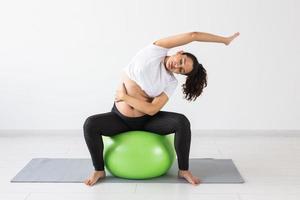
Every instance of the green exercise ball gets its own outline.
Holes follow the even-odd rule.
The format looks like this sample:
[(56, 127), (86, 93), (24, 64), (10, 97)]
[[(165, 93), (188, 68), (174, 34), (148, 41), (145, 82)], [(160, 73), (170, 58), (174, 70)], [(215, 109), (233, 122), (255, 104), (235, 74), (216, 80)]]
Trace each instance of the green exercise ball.
[(104, 154), (105, 168), (113, 175), (117, 177), (129, 179), (147, 179), (157, 177), (162, 175), (168, 172), (173, 163), (175, 159), (174, 142), (174, 134), (165, 135), (165, 136), (149, 132), (143, 131), (131, 131), (127, 132), (121, 133), (112, 137), (103, 137), (104, 145)]

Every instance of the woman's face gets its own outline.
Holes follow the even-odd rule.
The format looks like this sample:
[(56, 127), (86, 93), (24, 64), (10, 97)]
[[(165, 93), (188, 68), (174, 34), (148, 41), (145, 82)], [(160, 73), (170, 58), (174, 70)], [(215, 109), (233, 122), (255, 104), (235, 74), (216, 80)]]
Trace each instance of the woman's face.
[(175, 54), (171, 56), (168, 57), (166, 62), (165, 65), (167, 70), (173, 73), (180, 74), (187, 74), (192, 71), (193, 67), (193, 63), (192, 59), (187, 56), (188, 55), (182, 55), (183, 51), (180, 51)]

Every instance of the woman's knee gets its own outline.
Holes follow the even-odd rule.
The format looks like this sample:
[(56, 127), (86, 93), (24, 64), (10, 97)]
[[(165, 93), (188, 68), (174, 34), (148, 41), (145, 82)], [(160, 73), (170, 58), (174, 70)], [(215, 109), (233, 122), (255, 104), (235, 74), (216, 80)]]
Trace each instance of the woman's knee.
[(188, 118), (183, 114), (178, 114), (176, 118), (177, 118), (177, 124), (179, 127), (180, 128), (190, 128), (190, 122)]
[(94, 121), (91, 115), (90, 117), (88, 117), (85, 121), (83, 125), (84, 134), (91, 133), (94, 122), (93, 124), (93, 120)]

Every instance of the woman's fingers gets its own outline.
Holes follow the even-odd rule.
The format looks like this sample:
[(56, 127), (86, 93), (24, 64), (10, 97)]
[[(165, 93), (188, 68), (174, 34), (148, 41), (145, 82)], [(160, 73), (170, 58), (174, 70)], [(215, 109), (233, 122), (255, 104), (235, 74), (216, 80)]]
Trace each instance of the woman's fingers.
[(237, 32), (231, 36), (227, 38), (227, 40), (225, 44), (228, 45), (230, 44), (232, 40), (233, 40), (241, 34), (238, 32)]
[(127, 94), (127, 90), (124, 83), (122, 85), (123, 91), (126, 95)]

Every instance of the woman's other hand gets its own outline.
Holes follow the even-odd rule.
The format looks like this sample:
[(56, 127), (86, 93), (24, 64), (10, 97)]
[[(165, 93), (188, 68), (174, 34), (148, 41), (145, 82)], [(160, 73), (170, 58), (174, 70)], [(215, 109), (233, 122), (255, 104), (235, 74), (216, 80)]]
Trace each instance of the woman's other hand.
[(224, 43), (225, 45), (229, 45), (231, 42), (233, 40), (241, 34), (238, 32), (237, 32), (231, 36), (227, 37)]

